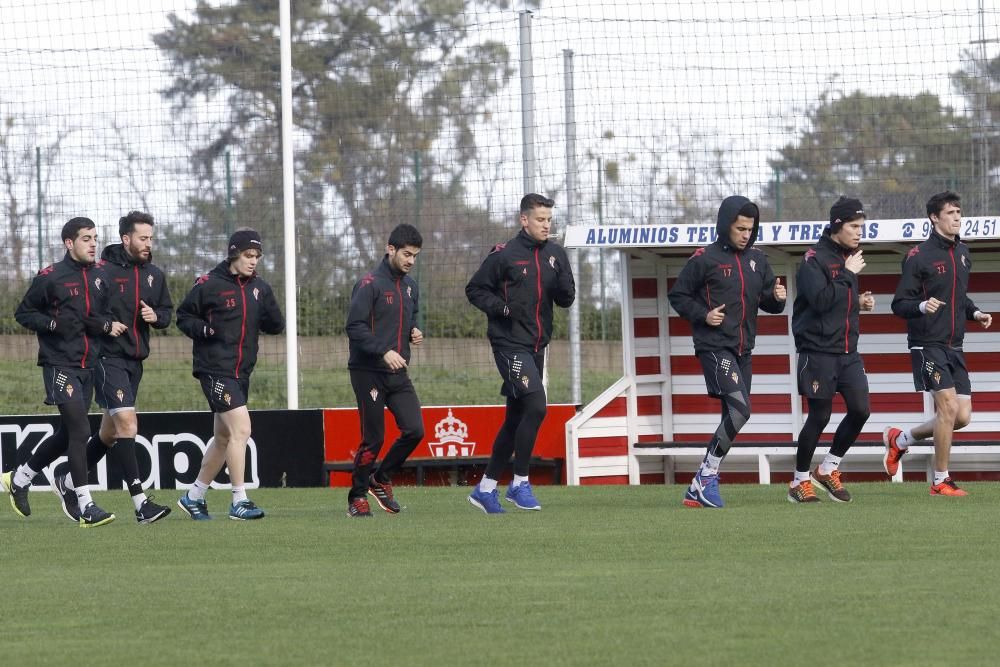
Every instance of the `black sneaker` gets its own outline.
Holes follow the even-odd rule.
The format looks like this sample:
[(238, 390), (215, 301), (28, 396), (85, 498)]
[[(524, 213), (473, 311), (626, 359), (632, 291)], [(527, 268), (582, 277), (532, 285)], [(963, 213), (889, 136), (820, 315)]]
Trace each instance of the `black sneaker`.
[(369, 504), (365, 497), (351, 499), (349, 502), (347, 512), (347, 516), (353, 518), (368, 517), (372, 517)]
[(52, 488), (53, 492), (59, 497), (61, 509), (68, 518), (75, 523), (78, 523), (80, 518), (79, 504), (75, 491), (71, 490), (66, 487), (66, 475), (58, 475), (54, 477)]
[(107, 512), (100, 508), (95, 503), (91, 502), (86, 507), (80, 516), (79, 525), (84, 528), (103, 526), (110, 523), (116, 519), (115, 515)]
[(30, 506), (28, 500), (28, 487), (19, 487), (13, 483), (14, 472), (3, 473), (0, 477), (0, 483), (9, 495), (10, 503), (15, 512), (22, 517), (28, 517), (31, 513)]
[(153, 502), (153, 497), (149, 496), (135, 512), (137, 522), (141, 524), (151, 524), (169, 515), (171, 511), (169, 507), (160, 505)]
[(394, 500), (393, 493), (393, 489), (391, 483), (381, 483), (376, 480), (374, 475), (370, 475), (368, 493), (373, 496), (380, 507), (386, 512), (395, 514), (401, 511), (400, 505)]

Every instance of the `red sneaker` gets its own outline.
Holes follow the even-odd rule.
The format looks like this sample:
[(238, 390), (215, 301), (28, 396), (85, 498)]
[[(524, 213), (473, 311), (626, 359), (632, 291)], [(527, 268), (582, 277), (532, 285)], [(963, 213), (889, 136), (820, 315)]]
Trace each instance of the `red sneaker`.
[(883, 432), (883, 440), (886, 450), (883, 460), (883, 465), (886, 472), (890, 477), (894, 477), (898, 472), (900, 460), (905, 454), (907, 450), (899, 448), (896, 443), (898, 438), (902, 433), (901, 429), (889, 426)]
[(948, 496), (959, 497), (968, 496), (967, 492), (959, 488), (949, 476), (939, 484), (930, 486), (930, 496)]

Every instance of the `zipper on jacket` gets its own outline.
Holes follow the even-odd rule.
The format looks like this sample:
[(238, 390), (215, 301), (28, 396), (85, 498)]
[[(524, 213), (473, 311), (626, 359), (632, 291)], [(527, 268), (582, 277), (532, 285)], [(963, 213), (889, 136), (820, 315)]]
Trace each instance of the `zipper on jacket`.
[(537, 297), (535, 313), (535, 319), (537, 335), (536, 337), (535, 352), (539, 351), (542, 334), (542, 329), (540, 319), (540, 309), (542, 298), (542, 293), (541, 274), (538, 256), (538, 248), (534, 248), (534, 254), (536, 269), (536, 279)]
[(238, 354), (235, 372), (235, 376), (238, 380), (240, 366), (242, 362), (243, 350), (243, 345), (245, 337), (246, 327), (246, 310), (245, 285), (241, 280), (239, 276), (237, 276), (237, 282), (241, 290), (242, 310), (241, 333), (238, 350)]
[(397, 333), (397, 347), (396, 351), (401, 354), (402, 322), (403, 324), (403, 306), (399, 281), (398, 277), (395, 281), (397, 295), (397, 299), (399, 303), (399, 313)]
[[(89, 285), (86, 268), (82, 268), (83, 279), (85, 290), (85, 316), (89, 316), (90, 312)], [(86, 368), (86, 360), (89, 354), (89, 340), (84, 327), (83, 339), (84, 337), (84, 354), (80, 364), (81, 368)]]
[(136, 350), (135, 355), (136, 359), (139, 359), (141, 354), (140, 349), (140, 343), (137, 325), (139, 310), (140, 295), (139, 270), (137, 265), (134, 266), (135, 286), (135, 300), (132, 333), (135, 339)]
[(952, 344), (955, 331), (955, 292), (956, 288), (957, 274), (954, 253), (954, 245), (949, 250), (952, 266), (952, 286), (950, 303), (951, 309), (951, 334), (948, 342), (949, 348)]
[(845, 345), (844, 352), (848, 353), (849, 351), (850, 316), (852, 303), (853, 303), (853, 289), (849, 287), (848, 292), (847, 309), (845, 317)]
[(740, 299), (741, 301), (741, 317), (739, 331), (739, 355), (742, 356), (743, 352), (743, 327), (745, 320), (746, 311), (745, 304), (745, 286), (744, 277), (742, 269), (742, 264), (738, 253), (734, 252), (734, 256), (737, 262), (740, 277), (741, 287)]

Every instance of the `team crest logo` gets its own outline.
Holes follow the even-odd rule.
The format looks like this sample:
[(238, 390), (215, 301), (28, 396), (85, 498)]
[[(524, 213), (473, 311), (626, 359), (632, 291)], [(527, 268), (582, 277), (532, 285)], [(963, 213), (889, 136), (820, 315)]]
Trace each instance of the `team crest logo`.
[(936, 385), (940, 383), (941, 377), (941, 373), (938, 371), (936, 371), (933, 376), (933, 380)]
[(522, 269), (522, 275), (526, 276), (527, 274), (527, 269), (526, 267)]
[(521, 380), (521, 381), (525, 388), (529, 388), (529, 377), (526, 375), (522, 375)]
[(123, 402), (124, 398), (124, 393), (122, 389), (118, 389), (116, 392), (116, 396), (118, 400), (119, 403)]
[(373, 402), (376, 401), (379, 393), (377, 389), (376, 388), (372, 388), (369, 393)]
[(428, 445), (432, 456), (436, 458), (453, 457), (464, 457), (473, 456), (476, 442), (466, 441), (469, 429), (467, 425), (453, 415), (453, 410), (449, 407), (447, 416), (436, 424), (434, 429), (436, 438), (436, 442), (429, 442)]
[(963, 264), (963, 266), (967, 267), (968, 263), (968, 260), (966, 256), (962, 255), (961, 258), (961, 260)]
[(411, 286), (407, 286), (407, 294), (409, 298), (412, 298), (412, 288)]
[(738, 383), (739, 381), (739, 377), (738, 375), (734, 370), (731, 375), (731, 377), (734, 383)]
[(66, 384), (65, 387), (65, 391), (68, 396), (72, 397), (72, 396), (74, 392), (74, 388), (72, 384)]
[(556, 260), (554, 256), (550, 256), (548, 259), (548, 262), (553, 270), (555, 269), (555, 264)]
[(98, 277), (98, 278), (95, 279), (94, 283), (95, 287), (97, 290), (101, 290), (102, 288), (103, 283), (102, 279)]
[(819, 388), (820, 384), (817, 380), (813, 380), (811, 385), (813, 393), (817, 393)]
[(150, 276), (147, 276), (147, 283), (150, 288), (153, 286), (154, 279), (152, 275), (148, 275)]
[(756, 269), (756, 261), (752, 259), (751, 259), (749, 263), (752, 271), (755, 271)]
[(252, 291), (255, 301), (258, 300), (259, 292), (259, 288), (254, 288), (253, 293)]
[(231, 403), (231, 394), (227, 392), (223, 394), (223, 401), (227, 404), (225, 405), (230, 405)]

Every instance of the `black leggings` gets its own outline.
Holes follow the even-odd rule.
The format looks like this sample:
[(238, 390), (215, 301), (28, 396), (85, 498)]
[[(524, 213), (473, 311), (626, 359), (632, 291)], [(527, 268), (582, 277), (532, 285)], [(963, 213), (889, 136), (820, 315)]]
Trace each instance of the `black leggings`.
[(713, 456), (723, 458), (728, 452), (737, 434), (749, 419), (751, 415), (749, 394), (741, 391), (735, 391), (720, 397), (721, 405), (721, 422), (708, 445), (708, 453)]
[(60, 456), (68, 452), (71, 473), (74, 486), (78, 487), (88, 485), (88, 468), (87, 443), (90, 436), (90, 429), (88, 417), (88, 406), (78, 400), (58, 405), (61, 421), (55, 433), (40, 444), (28, 462), (29, 467), (37, 472), (49, 465)]
[(547, 403), (545, 391), (537, 391), (518, 398), (507, 397), (505, 419), (495, 439), (490, 460), (485, 471), (485, 476), (496, 481), (502, 474), (513, 453), (514, 458), (513, 473), (519, 476), (528, 476), (531, 457), (538, 431), (546, 415)]
[[(821, 434), (831, 418), (833, 399), (808, 399), (809, 413), (798, 438), (798, 447), (796, 457), (796, 471), (804, 473), (811, 469), (811, 462)], [(863, 392), (842, 392), (847, 408), (847, 413), (836, 430), (829, 453), (838, 457), (843, 457), (861, 432), (870, 415), (870, 411), (867, 391)]]

